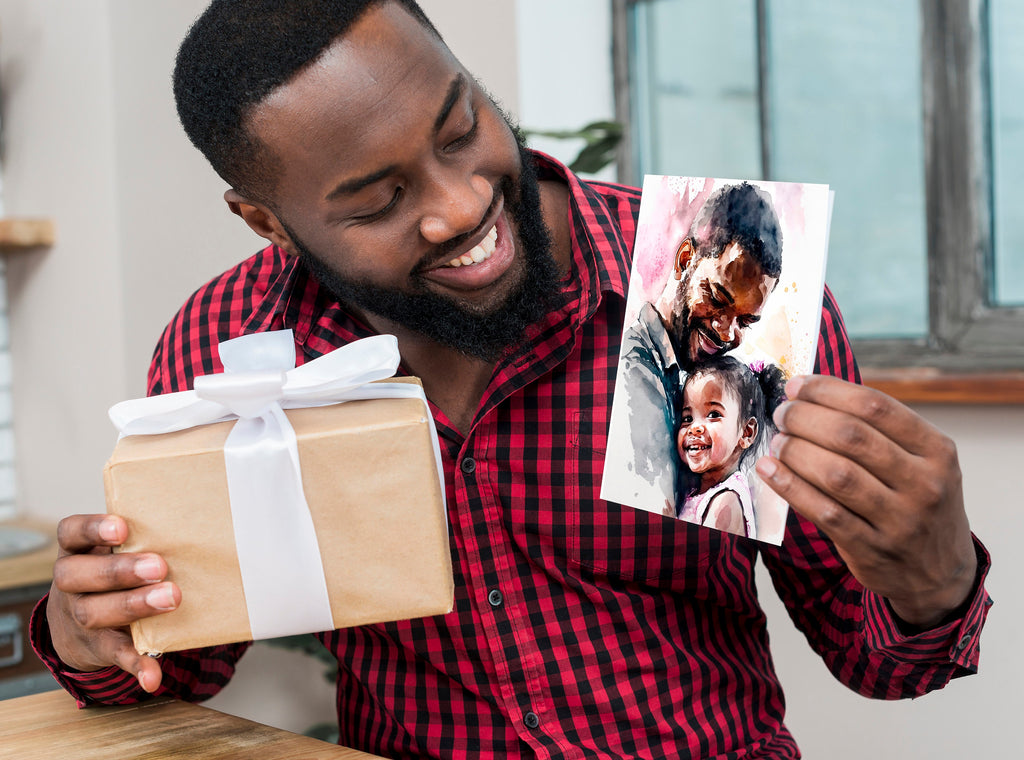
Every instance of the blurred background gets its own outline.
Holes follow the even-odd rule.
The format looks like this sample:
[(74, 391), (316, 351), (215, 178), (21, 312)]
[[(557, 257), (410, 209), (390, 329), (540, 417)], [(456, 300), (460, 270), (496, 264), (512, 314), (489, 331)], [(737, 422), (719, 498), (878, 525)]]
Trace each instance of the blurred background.
[[(917, 701), (881, 705), (839, 687), (795, 631), (766, 579), (760, 578), (777, 664), (788, 698), (788, 723), (809, 758), (1000, 756), (1014, 745), (1024, 663), (1012, 636), (1024, 623), (1024, 604), (1012, 584), (1024, 571), (1015, 543), (1024, 530), (1024, 511), (1016, 468), (1024, 458), (1024, 406), (1020, 371), (1024, 366), (1024, 230), (1019, 215), (1024, 147), (1024, 60), (1024, 5), (1010, 0), (869, 0), (817, 3), (789, 0), (420, 0), (455, 53), (532, 135), (533, 145), (571, 162), (591, 140), (606, 139), (594, 169), (600, 178), (639, 183), (645, 173), (822, 182), (836, 189), (828, 273), (864, 365), (887, 370), (913, 365), (916, 378), (940, 368), (969, 377), (948, 402), (912, 405), (958, 442), (971, 523), (995, 557), (988, 587), (996, 600), (984, 638), (980, 674)], [(45, 218), (57, 229), (54, 244), (0, 247), (0, 516), (13, 527), (27, 520), (51, 524), (69, 513), (103, 511), (102, 467), (116, 439), (105, 410), (119, 400), (144, 394), (149, 355), (164, 324), (194, 288), (263, 245), (222, 203), (223, 184), (186, 140), (174, 113), (169, 78), (176, 47), (205, 0), (0, 0), (0, 209), (5, 217)], [(257, 645), (230, 686), (210, 706), (296, 731), (333, 716), (333, 691), (315, 661), (295, 652)]]

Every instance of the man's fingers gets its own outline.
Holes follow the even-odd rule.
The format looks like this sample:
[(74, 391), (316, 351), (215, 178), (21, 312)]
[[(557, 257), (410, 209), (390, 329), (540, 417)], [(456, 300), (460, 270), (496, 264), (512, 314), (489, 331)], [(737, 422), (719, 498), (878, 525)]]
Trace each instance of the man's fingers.
[(77, 595), (73, 595), (68, 598), (68, 610), (75, 623), (82, 628), (94, 630), (127, 626), (134, 621), (176, 609), (181, 601), (180, 591), (174, 583), (164, 582), (147, 587), (123, 591)]
[(58, 558), (54, 565), (54, 583), (59, 590), (69, 594), (78, 594), (129, 589), (162, 581), (167, 575), (167, 564), (159, 555), (147, 553), (143, 554), (71, 554)]
[[(880, 528), (894, 517), (890, 508), (894, 494), (890, 487), (873, 473), (855, 461), (801, 438), (780, 433), (771, 442), (771, 453), (793, 478), (803, 482), (810, 490), (798, 494), (805, 499), (819, 501), (824, 498), (839, 509), (853, 513), (873, 527)], [(799, 505), (802, 513), (812, 506), (801, 501)]]
[(135, 650), (130, 635), (123, 631), (110, 630), (104, 633), (100, 643), (101, 655), (105, 661), (111, 662), (123, 670), (134, 675), (143, 689), (150, 693), (154, 693), (159, 686), (162, 679), (162, 672), (159, 662), (155, 659), (145, 655), (141, 655)]
[(816, 525), (837, 544), (847, 544), (858, 540), (873, 528), (863, 517), (848, 509), (795, 472), (776, 457), (765, 456), (756, 463), (756, 471), (764, 482), (793, 508)]
[(126, 540), (128, 533), (127, 525), (121, 517), (114, 515), (75, 515), (63, 519), (58, 525), (57, 533), (60, 555), (87, 552), (97, 547), (111, 547), (119, 545)]
[[(806, 441), (828, 452), (833, 452), (861, 467), (890, 488), (895, 488), (906, 479), (908, 468), (914, 466), (916, 458), (876, 428), (846, 412), (800, 400), (786, 402), (776, 411), (775, 420), (780, 430), (792, 439)], [(834, 475), (839, 481), (852, 475), (842, 463), (822, 456), (814, 459), (814, 467), (838, 466), (842, 469), (820, 473)], [(799, 466), (803, 461), (802, 456), (814, 453), (810, 448), (799, 446), (787, 457), (787, 463), (806, 477), (804, 469)], [(817, 484), (844, 503), (849, 503), (820, 480)], [(777, 443), (773, 453), (779, 454)]]
[(941, 435), (937, 429), (907, 407), (885, 394), (873, 389), (828, 376), (818, 375), (809, 375), (795, 378), (787, 383), (787, 394), (790, 400), (799, 400), (840, 411), (865, 422), (908, 452), (918, 455), (927, 455), (931, 449), (936, 436)]

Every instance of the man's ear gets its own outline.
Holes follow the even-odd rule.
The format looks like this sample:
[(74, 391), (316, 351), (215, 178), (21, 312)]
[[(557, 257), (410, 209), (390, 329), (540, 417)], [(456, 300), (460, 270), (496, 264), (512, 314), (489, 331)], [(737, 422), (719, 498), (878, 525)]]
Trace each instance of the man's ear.
[(692, 239), (688, 235), (680, 244), (675, 254), (674, 273), (675, 279), (681, 280), (684, 272), (689, 265), (694, 253), (695, 249)]
[(224, 194), (224, 199), (231, 211), (243, 219), (246, 223), (255, 233), (294, 256), (298, 256), (290, 236), (275, 214), (262, 204), (249, 200), (233, 189), (229, 189)]
[(742, 449), (747, 449), (753, 444), (757, 436), (758, 424), (756, 418), (750, 416), (742, 429), (739, 444)]

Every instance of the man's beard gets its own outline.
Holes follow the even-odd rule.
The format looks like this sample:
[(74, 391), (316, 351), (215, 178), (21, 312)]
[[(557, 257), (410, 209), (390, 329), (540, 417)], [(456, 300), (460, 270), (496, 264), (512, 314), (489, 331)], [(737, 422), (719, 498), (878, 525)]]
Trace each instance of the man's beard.
[(690, 331), (693, 327), (690, 323), (690, 307), (688, 299), (689, 284), (692, 276), (692, 272), (688, 267), (684, 273), (671, 304), (672, 320), (667, 331), (676, 355), (677, 364), (685, 371), (692, 371), (694, 363), (690, 356)]
[[(502, 303), (489, 313), (481, 314), (461, 306), (455, 299), (432, 292), (419, 274), (413, 274), (411, 291), (384, 287), (343, 277), (329, 266), (323, 257), (313, 253), (286, 227), (303, 263), (314, 277), (340, 302), (389, 320), (473, 358), (496, 362), (503, 352), (521, 342), (527, 328), (548, 312), (559, 293), (559, 273), (552, 257), (550, 235), (542, 217), (538, 182), (531, 158), (517, 133), (522, 166), (519, 183), (506, 178), (499, 185), (514, 230), (518, 256), (522, 256), (522, 276)], [(463, 241), (456, 240), (447, 245), (455, 247)]]

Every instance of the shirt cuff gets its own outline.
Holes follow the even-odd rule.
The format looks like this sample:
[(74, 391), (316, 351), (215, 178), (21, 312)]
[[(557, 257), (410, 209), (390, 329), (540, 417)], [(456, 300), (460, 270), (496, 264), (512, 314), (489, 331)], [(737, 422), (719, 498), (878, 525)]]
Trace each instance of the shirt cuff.
[(98, 703), (113, 704), (128, 704), (140, 701), (150, 696), (141, 688), (133, 675), (113, 666), (94, 671), (84, 672), (71, 668), (61, 661), (53, 646), (46, 614), (48, 594), (37, 603), (30, 618), (29, 633), (31, 646), (38, 657), (46, 666), (60, 685), (75, 698), (79, 707)]
[(902, 629), (900, 621), (885, 598), (873, 592), (864, 591), (865, 629), (867, 643), (874, 649), (902, 662), (917, 664), (931, 663), (956, 665), (966, 673), (974, 673), (978, 666), (980, 633), (992, 602), (983, 584), (990, 567), (990, 556), (978, 539), (973, 537), (978, 563), (974, 589), (952, 618), (931, 629), (909, 634)]

